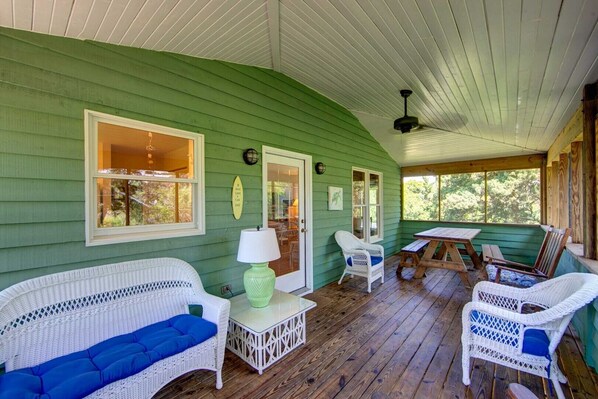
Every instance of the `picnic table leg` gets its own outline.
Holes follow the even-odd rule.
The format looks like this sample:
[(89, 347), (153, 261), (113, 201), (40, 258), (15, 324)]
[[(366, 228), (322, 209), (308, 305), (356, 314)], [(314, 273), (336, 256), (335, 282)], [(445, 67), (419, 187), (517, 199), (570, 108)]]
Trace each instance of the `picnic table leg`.
[(458, 249), (455, 244), (456, 243), (450, 242), (445, 241), (445, 245), (447, 248), (448, 254), (450, 257), (452, 262), (459, 262), (462, 266), (462, 270), (457, 271), (461, 280), (465, 286), (470, 288), (471, 284), (468, 277), (467, 269)]
[(434, 259), (441, 260), (445, 260), (446, 258), (447, 249), (446, 242), (442, 242), (442, 243), (438, 251), (434, 256)]
[(467, 253), (470, 257), (476, 269), (482, 269), (483, 265), (480, 257), (476, 251), (475, 250), (471, 242), (467, 242), (465, 243), (464, 243)]
[(435, 251), (441, 241), (431, 240), (430, 241), (420, 261), (415, 273), (413, 277), (416, 278), (423, 278), (426, 270), (426, 266), (422, 266), (422, 261), (426, 260), (430, 260), (434, 258)]

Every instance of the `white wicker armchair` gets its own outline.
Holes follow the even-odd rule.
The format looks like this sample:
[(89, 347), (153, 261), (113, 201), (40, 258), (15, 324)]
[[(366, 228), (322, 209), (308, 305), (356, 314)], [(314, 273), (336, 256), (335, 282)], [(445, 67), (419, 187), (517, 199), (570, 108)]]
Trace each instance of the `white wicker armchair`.
[(346, 273), (352, 277), (355, 275), (367, 278), (368, 290), (369, 294), (371, 291), (371, 283), (380, 278), (382, 283), (384, 283), (384, 249), (381, 245), (364, 243), (352, 234), (346, 231), (336, 231), (335, 238), (342, 251), (345, 261), (345, 269), (338, 283), (340, 285)]
[[(530, 288), (517, 288), (489, 282), (480, 282), (474, 287), (472, 301), (465, 305), (462, 315), (462, 347), (463, 384), (470, 385), (470, 357), (478, 358), (550, 379), (559, 398), (565, 398), (560, 384), (568, 381), (559, 368), (555, 351), (575, 311), (594, 300), (598, 295), (598, 275), (582, 273), (571, 273), (535, 285)], [(542, 308), (541, 312), (521, 313), (527, 304)]]
[(183, 260), (169, 258), (159, 258), (133, 261), (87, 268), (43, 276), (19, 283), (0, 292), (0, 364), (4, 363), (7, 372), (37, 365), (87, 348), (118, 335), (125, 334), (172, 317), (189, 313), (189, 305), (201, 305), (203, 309), (202, 318), (217, 325), (216, 335), (182, 352), (158, 361), (136, 374), (113, 382), (90, 394), (87, 398), (149, 398), (171, 380), (192, 370), (205, 369), (216, 371), (216, 388), (222, 388), (222, 369), (227, 331), (230, 301), (207, 294), (195, 269)]

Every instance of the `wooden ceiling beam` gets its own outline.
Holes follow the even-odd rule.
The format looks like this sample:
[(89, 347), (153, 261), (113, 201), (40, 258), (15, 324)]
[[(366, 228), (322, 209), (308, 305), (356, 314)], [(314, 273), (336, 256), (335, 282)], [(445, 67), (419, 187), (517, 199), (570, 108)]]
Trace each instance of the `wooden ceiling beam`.
[(468, 161), (454, 162), (433, 164), (405, 167), (401, 168), (401, 175), (404, 177), (414, 176), (437, 175), (461, 173), (470, 173), (501, 170), (510, 170), (532, 168), (541, 168), (545, 159), (545, 154), (534, 154), (532, 155), (527, 155), (511, 157), (505, 157)]
[(272, 63), (272, 68), (274, 71), (281, 72), (281, 61), (280, 38), (280, 9), (279, 0), (267, 0), (267, 11), (269, 32)]

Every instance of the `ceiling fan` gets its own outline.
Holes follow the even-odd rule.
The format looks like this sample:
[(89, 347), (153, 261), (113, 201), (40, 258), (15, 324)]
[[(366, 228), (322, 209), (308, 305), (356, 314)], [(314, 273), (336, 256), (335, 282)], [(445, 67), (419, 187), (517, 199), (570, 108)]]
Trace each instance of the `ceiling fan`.
[(404, 98), (404, 116), (399, 118), (394, 121), (394, 129), (399, 130), (403, 133), (407, 133), (411, 131), (411, 129), (416, 127), (419, 125), (418, 118), (413, 116), (407, 116), (407, 98), (412, 94), (412, 90), (405, 89), (400, 91), (400, 95)]
[(412, 90), (404, 89), (400, 90), (400, 94), (404, 99), (404, 116), (399, 118), (394, 121), (394, 129), (402, 132), (400, 133), (408, 133), (412, 131), (423, 131), (430, 130), (443, 131), (451, 133), (455, 132), (448, 130), (431, 126), (419, 124), (418, 118), (414, 116), (407, 115), (407, 98), (412, 94)]

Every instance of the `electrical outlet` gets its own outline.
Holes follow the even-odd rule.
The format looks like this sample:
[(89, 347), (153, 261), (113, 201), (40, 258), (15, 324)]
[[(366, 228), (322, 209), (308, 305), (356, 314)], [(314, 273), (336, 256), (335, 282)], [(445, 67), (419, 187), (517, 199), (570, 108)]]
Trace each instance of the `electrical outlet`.
[(221, 294), (224, 295), (224, 294), (232, 292), (232, 286), (229, 284), (227, 284), (221, 287)]

